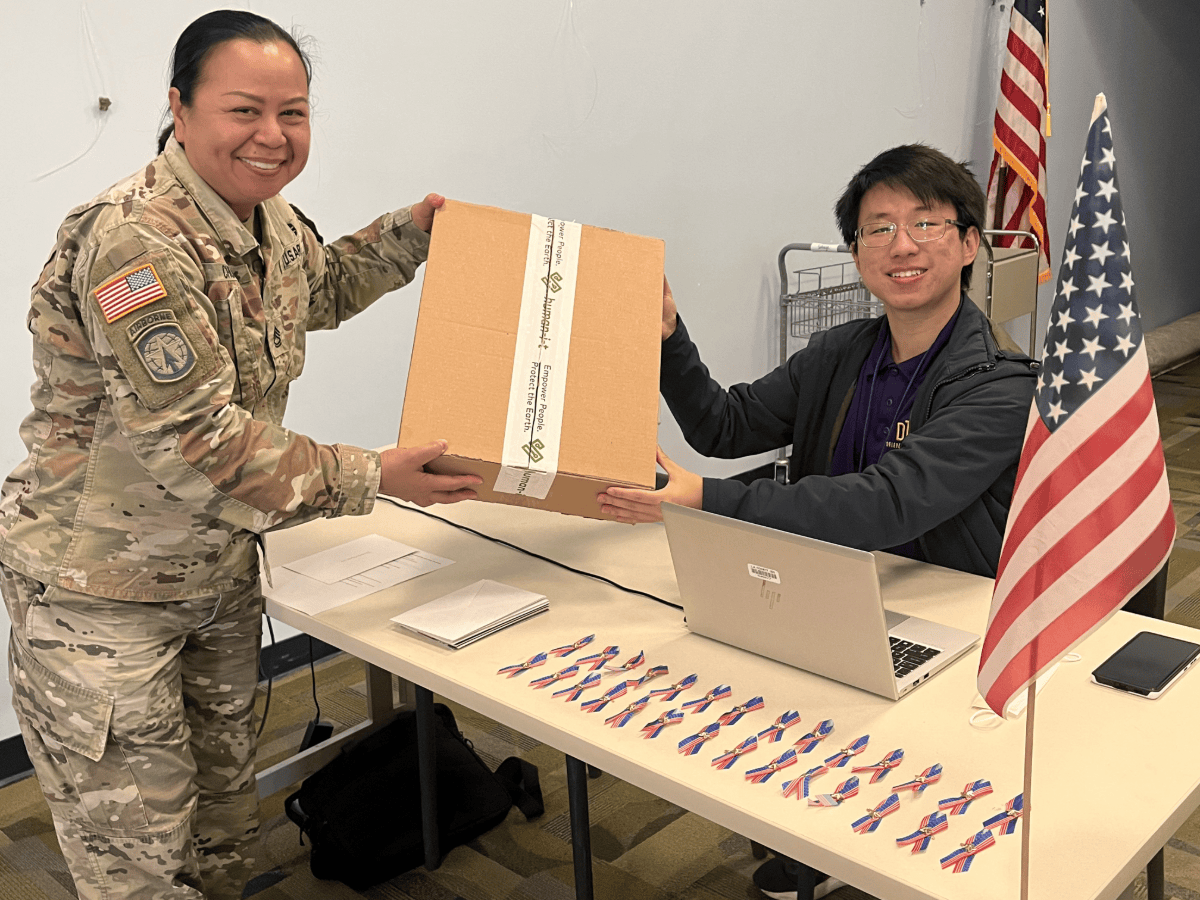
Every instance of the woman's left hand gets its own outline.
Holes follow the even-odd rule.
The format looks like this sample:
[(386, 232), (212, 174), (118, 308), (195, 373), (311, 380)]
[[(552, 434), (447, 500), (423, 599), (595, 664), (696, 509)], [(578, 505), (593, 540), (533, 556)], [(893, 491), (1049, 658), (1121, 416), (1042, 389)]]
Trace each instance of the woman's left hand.
[(434, 193), (430, 193), (421, 201), (411, 206), (411, 217), (414, 223), (422, 230), (428, 234), (431, 230), (435, 210), (442, 207), (445, 201), (444, 196)]

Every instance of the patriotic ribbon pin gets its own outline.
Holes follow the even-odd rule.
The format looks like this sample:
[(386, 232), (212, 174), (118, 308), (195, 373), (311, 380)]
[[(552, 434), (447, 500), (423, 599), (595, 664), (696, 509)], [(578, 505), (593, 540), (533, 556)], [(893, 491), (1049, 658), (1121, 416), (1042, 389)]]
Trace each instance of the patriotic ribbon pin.
[(664, 702), (670, 702), (677, 698), (680, 693), (695, 685), (698, 675), (692, 674), (679, 681), (667, 688), (662, 688), (651, 691), (651, 696), (659, 698)]
[(574, 664), (564, 668), (553, 674), (534, 679), (529, 682), (529, 686), (536, 689), (543, 689), (557, 682), (573, 676), (579, 672), (579, 666)]
[(726, 770), (730, 768), (739, 757), (756, 749), (758, 743), (758, 739), (757, 735), (752, 735), (740, 743), (734, 748), (715, 758), (711, 762), (711, 764), (721, 770)]
[(732, 725), (737, 723), (746, 713), (756, 711), (764, 708), (764, 704), (763, 697), (755, 697), (743, 704), (735, 707), (720, 716), (718, 720), (722, 725)]
[(507, 674), (507, 677), (511, 678), (519, 674), (541, 665), (545, 663), (547, 659), (547, 653), (541, 652), (522, 663), (503, 667), (497, 671), (497, 674)]
[(983, 850), (993, 846), (996, 842), (995, 838), (991, 831), (985, 829), (972, 836), (957, 849), (939, 861), (943, 869), (952, 866), (955, 873), (968, 871), (974, 856)]
[(652, 667), (639, 679), (639, 684), (643, 684), (655, 678), (669, 674), (669, 668), (665, 665)]
[(549, 655), (557, 657), (564, 657), (568, 656), (575, 651), (591, 643), (594, 639), (596, 635), (592, 634), (578, 640), (571, 644), (562, 646), (549, 651)]
[(863, 735), (857, 739), (852, 743), (824, 761), (825, 765), (830, 769), (844, 766), (852, 757), (861, 753), (866, 747), (869, 741), (869, 735)]
[(601, 677), (599, 673), (591, 673), (575, 685), (556, 691), (551, 695), (555, 697), (564, 696), (566, 702), (574, 702), (584, 690), (596, 685), (601, 681)]
[(913, 779), (893, 787), (893, 791), (910, 790), (916, 795), (921, 793), (930, 785), (940, 780), (943, 766), (939, 763), (925, 769)]
[(911, 834), (895, 840), (898, 846), (912, 845), (911, 854), (923, 853), (928, 847), (933, 835), (948, 829), (948, 817), (940, 812), (934, 811), (923, 818), (917, 830)]
[(874, 832), (883, 818), (897, 811), (900, 806), (900, 798), (896, 793), (892, 793), (883, 801), (874, 808), (869, 810), (867, 815), (852, 823), (852, 828), (856, 833), (863, 834)]
[(810, 786), (812, 779), (827, 772), (828, 768), (823, 765), (819, 765), (810, 769), (802, 775), (789, 781), (784, 782), (782, 786), (782, 792), (785, 797), (808, 798)]
[(774, 724), (758, 733), (757, 738), (766, 743), (774, 743), (779, 741), (782, 737), (784, 730), (800, 721), (800, 715), (798, 711), (791, 710), (784, 713), (777, 718)]
[(637, 668), (644, 664), (645, 660), (644, 651), (639, 651), (639, 653), (620, 665), (608, 665), (604, 667), (609, 671), (616, 672), (627, 672)]
[(813, 749), (833, 731), (834, 723), (832, 719), (828, 719), (823, 721), (811, 732), (800, 738), (793, 746), (801, 753), (808, 753)]
[(999, 833), (1003, 835), (1009, 835), (1014, 832), (1018, 821), (1023, 815), (1023, 794), (1018, 794), (1007, 803), (1004, 811), (983, 821), (984, 827), (989, 828), (999, 825)]
[(616, 657), (619, 652), (619, 647), (615, 645), (610, 645), (600, 652), (577, 660), (577, 664), (581, 666), (586, 665), (590, 665), (593, 672), (603, 666), (612, 659)]
[(749, 770), (745, 774), (745, 778), (753, 783), (765, 783), (777, 771), (795, 764), (798, 758), (794, 749), (789, 749), (764, 766)]
[(731, 687), (727, 685), (720, 685), (707, 693), (704, 697), (683, 703), (681, 708), (688, 709), (693, 713), (697, 713), (705, 711), (714, 702), (718, 700), (728, 698), (731, 694)]
[(624, 727), (632, 717), (643, 709), (648, 703), (650, 699), (648, 695), (632, 702), (623, 710), (605, 720), (606, 724), (613, 728), (617, 728)]
[(696, 734), (688, 737), (678, 743), (678, 748), (680, 753), (691, 756), (697, 753), (704, 743), (716, 737), (720, 729), (720, 723), (712, 723)]
[(873, 772), (868, 783), (873, 784), (885, 777), (889, 771), (897, 766), (903, 761), (904, 755), (903, 749), (895, 749), (874, 765), (853, 767), (852, 772), (856, 773), (869, 771)]
[(581, 703), (581, 709), (591, 713), (600, 711), (610, 702), (622, 696), (637, 685), (637, 680), (628, 680), (615, 685), (599, 697)]
[(977, 798), (992, 793), (993, 789), (989, 781), (985, 780), (979, 780), (966, 784), (960, 797), (942, 799), (938, 805), (938, 810), (947, 811), (950, 815), (958, 815), (964, 813), (972, 801)]
[(856, 796), (859, 791), (859, 779), (856, 775), (851, 777), (839, 784), (831, 794), (819, 794), (809, 799), (809, 805), (826, 808), (838, 806), (845, 800)]
[(679, 711), (672, 709), (662, 715), (657, 719), (647, 724), (642, 728), (643, 738), (648, 739), (656, 738), (666, 726), (679, 723), (684, 719), (684, 715)]

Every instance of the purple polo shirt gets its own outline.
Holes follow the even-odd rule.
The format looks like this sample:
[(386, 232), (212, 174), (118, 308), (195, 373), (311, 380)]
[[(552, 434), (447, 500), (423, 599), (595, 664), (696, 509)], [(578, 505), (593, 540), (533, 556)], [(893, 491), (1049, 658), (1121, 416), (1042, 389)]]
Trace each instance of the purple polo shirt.
[[(878, 461), (888, 450), (900, 447), (908, 433), (913, 403), (931, 364), (947, 343), (958, 315), (957, 310), (943, 328), (927, 351), (899, 364), (893, 363), (890, 329), (885, 321), (873, 346), (859, 373), (854, 394), (835, 448), (829, 474), (836, 475), (861, 472)], [(915, 540), (888, 551), (911, 558), (918, 558)]]

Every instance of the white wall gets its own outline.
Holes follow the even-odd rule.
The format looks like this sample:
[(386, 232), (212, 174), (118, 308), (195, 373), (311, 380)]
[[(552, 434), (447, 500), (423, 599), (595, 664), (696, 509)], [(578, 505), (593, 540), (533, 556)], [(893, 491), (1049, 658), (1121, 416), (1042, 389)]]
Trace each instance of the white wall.
[[(991, 160), (990, 130), (1008, 9), (992, 0), (736, 0), (562, 0), (339, 3), (274, 0), (242, 4), (316, 39), (314, 150), (307, 170), (286, 192), (330, 237), (358, 228), (384, 210), (414, 201), (429, 192), (661, 237), (667, 244), (667, 268), (680, 308), (716, 377), (726, 383), (754, 378), (777, 361), (777, 249), (791, 241), (837, 241), (831, 206), (850, 175), (881, 148), (920, 139), (971, 162), (982, 179)], [(0, 274), (7, 327), (0, 335), (0, 470), (9, 471), (24, 454), (15, 429), (28, 408), (29, 346), (22, 323), (28, 295), (65, 212), (148, 160), (165, 102), (168, 54), (176, 36), (211, 3), (96, 0), (22, 6), (6, 12), (0, 47), (8, 113), (0, 164), (6, 213), (0, 220)], [(294, 389), (288, 424), (319, 439), (375, 446), (395, 440), (419, 294), (414, 284), (334, 334), (313, 335), (306, 375)], [(1086, 83), (1053, 109), (1062, 134), (1052, 157), (1052, 193), (1051, 226), (1059, 236), (1082, 145), (1069, 123), (1086, 119), (1096, 87)], [(710, 463), (689, 452), (665, 410), (660, 439), (668, 455), (704, 474), (727, 474), (761, 462)], [(1065, 36), (1056, 19), (1051, 79), (1073, 78), (1078, 54), (1095, 50)], [(1106, 35), (1105, 24), (1082, 0), (1058, 0), (1058, 6)], [(34, 177), (73, 158), (92, 141), (100, 115), (107, 117), (99, 141), (80, 161), (39, 182)], [(1108, 86), (1121, 155), (1126, 129), (1116, 90)], [(11, 710), (0, 704), (0, 739), (17, 732)], [(1122, 189), (1132, 194), (1138, 178), (1121, 156)], [(107, 114), (94, 111), (101, 92), (114, 100)]]

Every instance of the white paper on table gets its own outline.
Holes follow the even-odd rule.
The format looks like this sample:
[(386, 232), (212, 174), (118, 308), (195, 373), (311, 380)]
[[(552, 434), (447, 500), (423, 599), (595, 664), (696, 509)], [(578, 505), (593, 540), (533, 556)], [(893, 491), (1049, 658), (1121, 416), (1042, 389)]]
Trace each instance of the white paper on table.
[(377, 534), (370, 534), (286, 564), (286, 568), (327, 584), (334, 584), (354, 575), (362, 573), (396, 559), (417, 552), (416, 548)]
[(315, 615), (378, 591), (452, 564), (452, 560), (418, 550), (409, 554), (330, 584), (292, 570), (288, 566), (275, 569), (274, 586), (264, 588), (264, 594), (277, 602), (308, 614)]
[(459, 645), (479, 632), (489, 632), (547, 607), (549, 601), (542, 595), (494, 581), (484, 579), (393, 617), (390, 621), (449, 645)]

